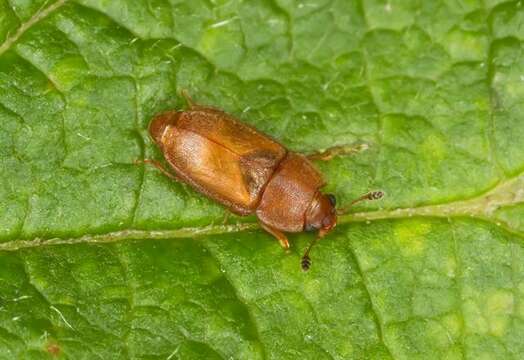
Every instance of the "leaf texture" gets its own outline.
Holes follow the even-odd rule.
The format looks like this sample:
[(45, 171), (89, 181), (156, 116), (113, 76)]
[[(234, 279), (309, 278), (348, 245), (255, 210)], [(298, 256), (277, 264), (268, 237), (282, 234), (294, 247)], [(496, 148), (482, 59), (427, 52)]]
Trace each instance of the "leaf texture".
[[(192, 1), (0, 0), (0, 358), (5, 359), (114, 359), (521, 359), (524, 355), (524, 103), (524, 8), (521, 1), (393, 1), (314, 0)], [(154, 169), (134, 165), (137, 159), (162, 157), (147, 136), (147, 124), (155, 113), (185, 106), (178, 92), (185, 88), (198, 102), (224, 109), (297, 151), (306, 153), (337, 145), (367, 144), (367, 150), (317, 164), (342, 205), (371, 189), (382, 189), (387, 196), (379, 202), (359, 205), (312, 253), (313, 267), (307, 274), (299, 270), (300, 255), (312, 237), (293, 234), (290, 253), (284, 253), (276, 241), (256, 227), (255, 218), (233, 218), (223, 226), (224, 209), (186, 187), (163, 177)]]

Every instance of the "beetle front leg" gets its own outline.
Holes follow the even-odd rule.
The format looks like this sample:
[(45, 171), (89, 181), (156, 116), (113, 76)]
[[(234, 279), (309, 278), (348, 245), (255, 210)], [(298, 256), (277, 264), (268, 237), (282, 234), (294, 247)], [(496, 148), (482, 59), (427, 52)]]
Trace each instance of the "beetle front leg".
[(290, 246), (287, 238), (285, 234), (279, 230), (273, 228), (268, 225), (261, 222), (260, 223), (261, 227), (266, 231), (272, 235), (278, 240), (280, 244), (284, 249), (284, 250), (288, 250)]
[(156, 160), (150, 159), (146, 159), (142, 160), (136, 160), (134, 164), (138, 165), (142, 163), (151, 165), (155, 167), (160, 171), (166, 176), (175, 181), (181, 181), (181, 179), (167, 170), (161, 163)]
[(332, 159), (336, 156), (347, 155), (355, 154), (367, 150), (369, 147), (369, 145), (364, 143), (356, 145), (340, 145), (331, 147), (323, 151), (317, 152), (307, 155), (308, 160), (313, 160), (328, 161)]

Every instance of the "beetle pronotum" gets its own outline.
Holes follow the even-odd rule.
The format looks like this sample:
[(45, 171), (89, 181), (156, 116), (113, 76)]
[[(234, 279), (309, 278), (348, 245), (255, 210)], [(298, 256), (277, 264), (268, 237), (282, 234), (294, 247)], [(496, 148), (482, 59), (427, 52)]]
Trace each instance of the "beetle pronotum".
[[(318, 231), (318, 235), (311, 243), (304, 254), (301, 264), (304, 270), (309, 269), (311, 263), (309, 252), (318, 239), (322, 238), (337, 225), (337, 214), (344, 213), (340, 208), (337, 212), (335, 195), (322, 193), (320, 189), (326, 184), (309, 159), (327, 160), (340, 152), (340, 148), (334, 148), (327, 151), (306, 156), (288, 150), (275, 140), (219, 110), (194, 104), (188, 96), (183, 93), (189, 104), (189, 110), (164, 112), (154, 117), (149, 126), (150, 136), (159, 147), (174, 174), (155, 160), (143, 160), (155, 166), (170, 178), (186, 183), (203, 194), (217, 201), (234, 213), (243, 216), (255, 213), (262, 228), (275, 237), (285, 249), (289, 248), (289, 242), (284, 232)], [(382, 198), (383, 192), (371, 192), (351, 202), (351, 206), (358, 201)]]

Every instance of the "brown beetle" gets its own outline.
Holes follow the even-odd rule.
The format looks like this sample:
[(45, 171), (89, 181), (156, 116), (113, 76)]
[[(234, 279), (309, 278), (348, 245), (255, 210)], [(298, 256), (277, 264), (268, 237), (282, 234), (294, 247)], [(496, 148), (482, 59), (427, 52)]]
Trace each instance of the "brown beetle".
[[(276, 238), (284, 249), (290, 248), (284, 232), (318, 231), (318, 235), (305, 252), (302, 261), (302, 269), (307, 270), (310, 265), (309, 252), (316, 240), (324, 236), (336, 226), (337, 214), (335, 197), (331, 194), (324, 194), (320, 190), (325, 184), (321, 175), (306, 156), (289, 151), (275, 140), (219, 110), (194, 104), (184, 92), (190, 109), (183, 111), (168, 111), (154, 117), (149, 126), (149, 132), (153, 140), (160, 148), (166, 160), (175, 173), (171, 173), (155, 160), (144, 160), (144, 162), (151, 163), (172, 179), (185, 182), (198, 191), (222, 204), (234, 213), (243, 216), (255, 213), (262, 227)], [(335, 147), (325, 152), (309, 155), (309, 159), (328, 159), (341, 152), (341, 147)], [(382, 196), (382, 192), (372, 192), (361, 197), (354, 202), (366, 199), (375, 199)]]

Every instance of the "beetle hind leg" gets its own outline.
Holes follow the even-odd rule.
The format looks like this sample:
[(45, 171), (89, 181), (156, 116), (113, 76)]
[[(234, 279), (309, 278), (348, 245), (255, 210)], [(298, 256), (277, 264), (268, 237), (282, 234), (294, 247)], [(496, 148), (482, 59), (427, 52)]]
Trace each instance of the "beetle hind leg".
[(268, 225), (261, 222), (260, 223), (261, 227), (270, 234), (274, 236), (277, 239), (284, 250), (288, 250), (290, 246), (287, 238), (285, 234), (279, 230), (273, 228)]

